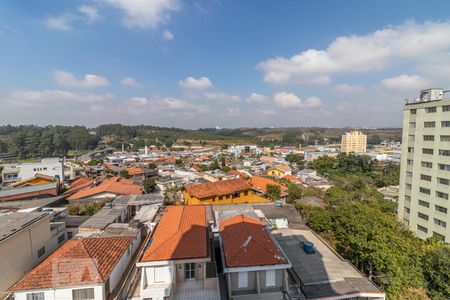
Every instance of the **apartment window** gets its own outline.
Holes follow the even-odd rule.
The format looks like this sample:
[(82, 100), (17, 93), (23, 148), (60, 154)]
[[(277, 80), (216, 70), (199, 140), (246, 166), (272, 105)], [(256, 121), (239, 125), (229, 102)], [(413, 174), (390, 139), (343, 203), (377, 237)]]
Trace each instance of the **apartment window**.
[(410, 208), (406, 207), (404, 207), (404, 211), (407, 213), (410, 213)]
[(248, 196), (248, 191), (245, 191), (244, 194), (244, 196)]
[(426, 188), (420, 187), (419, 190), (420, 192), (426, 194), (430, 195), (431, 194), (431, 190)]
[(416, 109), (412, 109), (410, 110), (410, 114), (416, 115), (415, 114), (417, 113)]
[(447, 112), (450, 111), (450, 105), (445, 105), (447, 106), (443, 106), (442, 109), (443, 112)]
[(414, 153), (414, 147), (408, 147), (408, 153)]
[(429, 208), (430, 205), (429, 202), (423, 201), (424, 200), (419, 200), (418, 203), (419, 205), (424, 207)]
[(407, 165), (412, 166), (413, 164), (413, 160), (411, 159), (407, 159)]
[(67, 233), (67, 238), (70, 239), (73, 237), (73, 233), (69, 231)]
[(439, 170), (450, 171), (450, 165), (444, 164), (438, 164), (438, 166)]
[(433, 233), (433, 237), (438, 238), (438, 239), (443, 241), (445, 240), (445, 236), (441, 234), (434, 232)]
[(404, 198), (406, 202), (410, 203), (411, 199), (411, 197), (406, 195), (405, 196)]
[(425, 154), (431, 154), (431, 156), (434, 152), (433, 149), (427, 148), (422, 148), (422, 153)]
[(446, 222), (439, 219), (434, 218), (434, 224), (435, 224), (442, 227), (446, 228)]
[(432, 168), (432, 163), (430, 162), (422, 161), (421, 164), (422, 167), (427, 168)]
[(446, 185), (450, 185), (450, 180), (448, 179), (437, 177), (437, 182), (440, 184)]
[(416, 123), (414, 122), (410, 122), (409, 124), (409, 128), (416, 128)]
[(449, 142), (450, 140), (450, 135), (440, 135), (440, 141), (443, 142)]
[(39, 292), (35, 293), (27, 293), (26, 295), (26, 299), (29, 300), (43, 300), (45, 299), (44, 292)]
[(422, 179), (420, 180), (431, 181), (432, 177), (428, 175), (421, 174), (420, 178)]
[(38, 258), (44, 255), (45, 253), (45, 247), (40, 248), (37, 252)]
[(424, 135), (423, 138), (424, 141), (434, 141), (434, 135)]
[(65, 234), (63, 234), (59, 236), (58, 239), (58, 244), (61, 244), (65, 239)]
[(405, 186), (407, 190), (411, 190), (412, 186), (411, 184), (406, 183)]
[(450, 150), (439, 149), (439, 155), (442, 156), (450, 156)]
[(443, 192), (437, 191), (436, 192), (436, 197), (442, 198), (443, 199), (448, 200), (449, 196), (448, 194)]
[(418, 212), (418, 217), (424, 220), (428, 221), (429, 217), (429, 216), (420, 212)]
[(409, 141), (415, 141), (415, 136), (413, 135), (409, 135), (408, 138)]
[(407, 177), (411, 178), (413, 175), (414, 174), (410, 171), (406, 171), (406, 177)]
[(422, 232), (427, 233), (428, 231), (428, 229), (427, 228), (420, 225), (417, 225), (417, 229)]
[(425, 112), (428, 113), (435, 113), (436, 111), (436, 107), (427, 107), (426, 109), (425, 107)]
[(428, 122), (424, 122), (424, 128), (435, 128), (435, 123), (434, 121), (430, 121)]
[(266, 287), (269, 287), (277, 285), (275, 284), (276, 274), (275, 270), (266, 270)]
[(72, 299), (75, 300), (93, 300), (95, 299), (94, 292), (94, 288), (86, 288), (84, 289), (76, 289), (72, 290)]
[(238, 288), (247, 288), (248, 286), (248, 272), (238, 272)]
[(447, 208), (437, 205), (435, 205), (435, 210), (443, 213), (447, 214)]
[(441, 121), (441, 127), (450, 127), (450, 121)]

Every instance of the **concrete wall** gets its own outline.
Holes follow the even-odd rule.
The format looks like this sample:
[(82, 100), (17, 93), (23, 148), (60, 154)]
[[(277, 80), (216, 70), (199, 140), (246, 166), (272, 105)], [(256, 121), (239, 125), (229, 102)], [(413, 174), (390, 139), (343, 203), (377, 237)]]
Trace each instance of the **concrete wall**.
[[(89, 288), (94, 288), (94, 292), (95, 300), (101, 300), (106, 299), (104, 291), (104, 285), (91, 285), (89, 286), (83, 286), (61, 289), (50, 289), (39, 291), (29, 291), (32, 292), (44, 292), (44, 296), (45, 300), (60, 300), (65, 299), (72, 300), (72, 289)], [(27, 292), (22, 292), (20, 293), (15, 293), (15, 300), (27, 300)]]
[[(274, 299), (282, 299), (282, 294), (280, 289), (285, 286), (285, 272), (284, 268), (279, 270), (275, 270), (275, 286), (267, 286), (266, 281), (266, 271), (252, 271), (248, 272), (248, 287), (244, 288), (238, 288), (238, 273), (230, 273), (228, 278), (229, 282), (228, 285), (233, 299), (260, 299), (263, 295), (267, 294), (269, 298)], [(259, 289), (259, 295), (258, 292), (258, 287)]]

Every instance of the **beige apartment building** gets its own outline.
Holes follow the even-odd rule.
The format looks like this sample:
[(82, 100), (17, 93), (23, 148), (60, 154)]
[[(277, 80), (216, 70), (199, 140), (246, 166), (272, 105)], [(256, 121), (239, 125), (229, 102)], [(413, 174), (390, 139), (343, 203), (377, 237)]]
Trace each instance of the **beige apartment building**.
[(419, 237), (424, 239), (433, 236), (440, 238), (449, 243), (450, 239), (449, 195), (450, 191), (450, 99), (444, 99), (444, 93), (442, 89), (428, 89), (420, 92), (420, 97), (417, 101), (405, 104), (404, 108), (400, 186), (398, 213), (399, 219), (409, 226), (412, 231), (416, 232)]
[(341, 144), (341, 152), (344, 153), (364, 153), (366, 152), (367, 140), (367, 136), (361, 132), (359, 131), (352, 131), (342, 135)]

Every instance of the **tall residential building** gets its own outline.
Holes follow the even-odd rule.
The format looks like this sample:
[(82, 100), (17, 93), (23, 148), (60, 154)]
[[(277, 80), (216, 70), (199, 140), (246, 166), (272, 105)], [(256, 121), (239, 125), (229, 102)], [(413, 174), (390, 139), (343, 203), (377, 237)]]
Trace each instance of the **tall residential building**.
[(450, 207), (449, 201), (450, 185), (450, 99), (444, 99), (442, 89), (428, 89), (420, 92), (420, 97), (417, 101), (405, 104), (404, 109), (402, 155), (401, 160), (400, 189), (398, 211), (398, 217), (415, 232), (419, 237), (424, 239), (433, 236), (443, 239), (448, 243), (450, 242), (450, 216), (448, 211)]
[(363, 132), (357, 131), (352, 131), (342, 135), (341, 144), (341, 152), (344, 153), (352, 153), (350, 152), (359, 153), (364, 153), (366, 152), (367, 140), (367, 136), (362, 133)]

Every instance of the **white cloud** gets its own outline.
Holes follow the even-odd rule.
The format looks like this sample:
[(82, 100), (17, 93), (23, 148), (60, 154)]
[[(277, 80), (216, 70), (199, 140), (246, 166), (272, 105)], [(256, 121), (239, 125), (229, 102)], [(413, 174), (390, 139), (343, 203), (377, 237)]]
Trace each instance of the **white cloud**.
[(90, 22), (95, 22), (101, 20), (102, 16), (99, 13), (97, 8), (93, 6), (86, 5), (82, 5), (78, 7), (78, 11)]
[(420, 90), (425, 88), (429, 85), (428, 81), (420, 76), (416, 75), (409, 75), (403, 74), (396, 77), (387, 78), (381, 81), (381, 86), (384, 90), (396, 92), (410, 92), (415, 93)]
[(165, 40), (169, 40), (169, 41), (174, 39), (174, 36), (172, 32), (168, 30), (164, 30), (166, 31), (163, 31), (162, 35)]
[(155, 29), (160, 23), (166, 23), (170, 18), (170, 13), (180, 9), (181, 5), (179, 0), (103, 0), (107, 3), (117, 8), (123, 12), (122, 23), (125, 27), (130, 28)]
[(127, 86), (135, 86), (133, 87), (139, 86), (139, 83), (132, 77), (124, 77), (120, 82), (122, 85)]
[(266, 103), (270, 101), (270, 97), (268, 97), (264, 95), (259, 94), (255, 92), (253, 92), (249, 95), (250, 96), (246, 98), (246, 102), (253, 104), (255, 104)]
[(305, 107), (311, 108), (320, 107), (322, 106), (322, 102), (320, 98), (314, 96), (312, 97), (308, 97), (305, 101)]
[(208, 92), (203, 95), (209, 100), (212, 100), (222, 102), (240, 102), (241, 100), (240, 96), (227, 94), (220, 92)]
[(275, 94), (274, 95), (274, 100), (276, 104), (285, 109), (289, 109), (293, 108), (293, 109), (302, 107), (302, 102), (300, 98), (298, 96), (293, 93), (283, 92), (279, 92)]
[(60, 16), (54, 17), (49, 17), (44, 20), (44, 24), (48, 27), (52, 29), (64, 31), (69, 31), (73, 29), (72, 24), (72, 23), (76, 18), (74, 15), (70, 14), (65, 14)]
[(339, 94), (355, 94), (364, 92), (364, 87), (357, 85), (340, 84), (336, 86), (335, 86), (333, 90)]
[(256, 115), (257, 114), (269, 116), (274, 115), (277, 113), (274, 110), (270, 109), (259, 109), (255, 110)]
[(233, 108), (229, 107), (231, 108), (227, 108), (227, 115), (230, 116), (234, 117), (241, 116), (241, 111), (240, 109), (236, 107)]
[(299, 53), (289, 58), (277, 57), (259, 63), (256, 67), (264, 71), (264, 80), (270, 84), (279, 85), (292, 83), (327, 84), (332, 75), (339, 74), (362, 73), (383, 70), (397, 66), (403, 62), (408, 62), (417, 67), (423, 69), (428, 65), (440, 62), (432, 60), (435, 56), (441, 58), (450, 50), (450, 22), (428, 22), (421, 24), (409, 21), (397, 26), (390, 26), (365, 35), (342, 36), (337, 38), (325, 50), (309, 49)]
[(109, 85), (109, 81), (105, 78), (101, 76), (93, 74), (86, 74), (83, 79), (78, 79), (71, 73), (57, 70), (53, 72), (54, 77), (57, 82), (62, 85), (75, 88), (84, 88), (103, 87)]
[(61, 90), (48, 90), (18, 90), (11, 93), (7, 99), (8, 106), (17, 107), (36, 107), (43, 106), (64, 105), (72, 105), (78, 103), (94, 103), (108, 101), (114, 99), (114, 95), (109, 93), (105, 94), (81, 93), (77, 93)]
[(208, 77), (201, 77), (197, 79), (193, 77), (190, 76), (185, 79), (179, 81), (179, 85), (183, 88), (188, 89), (194, 89), (198, 90), (212, 88), (213, 84), (212, 83)]

